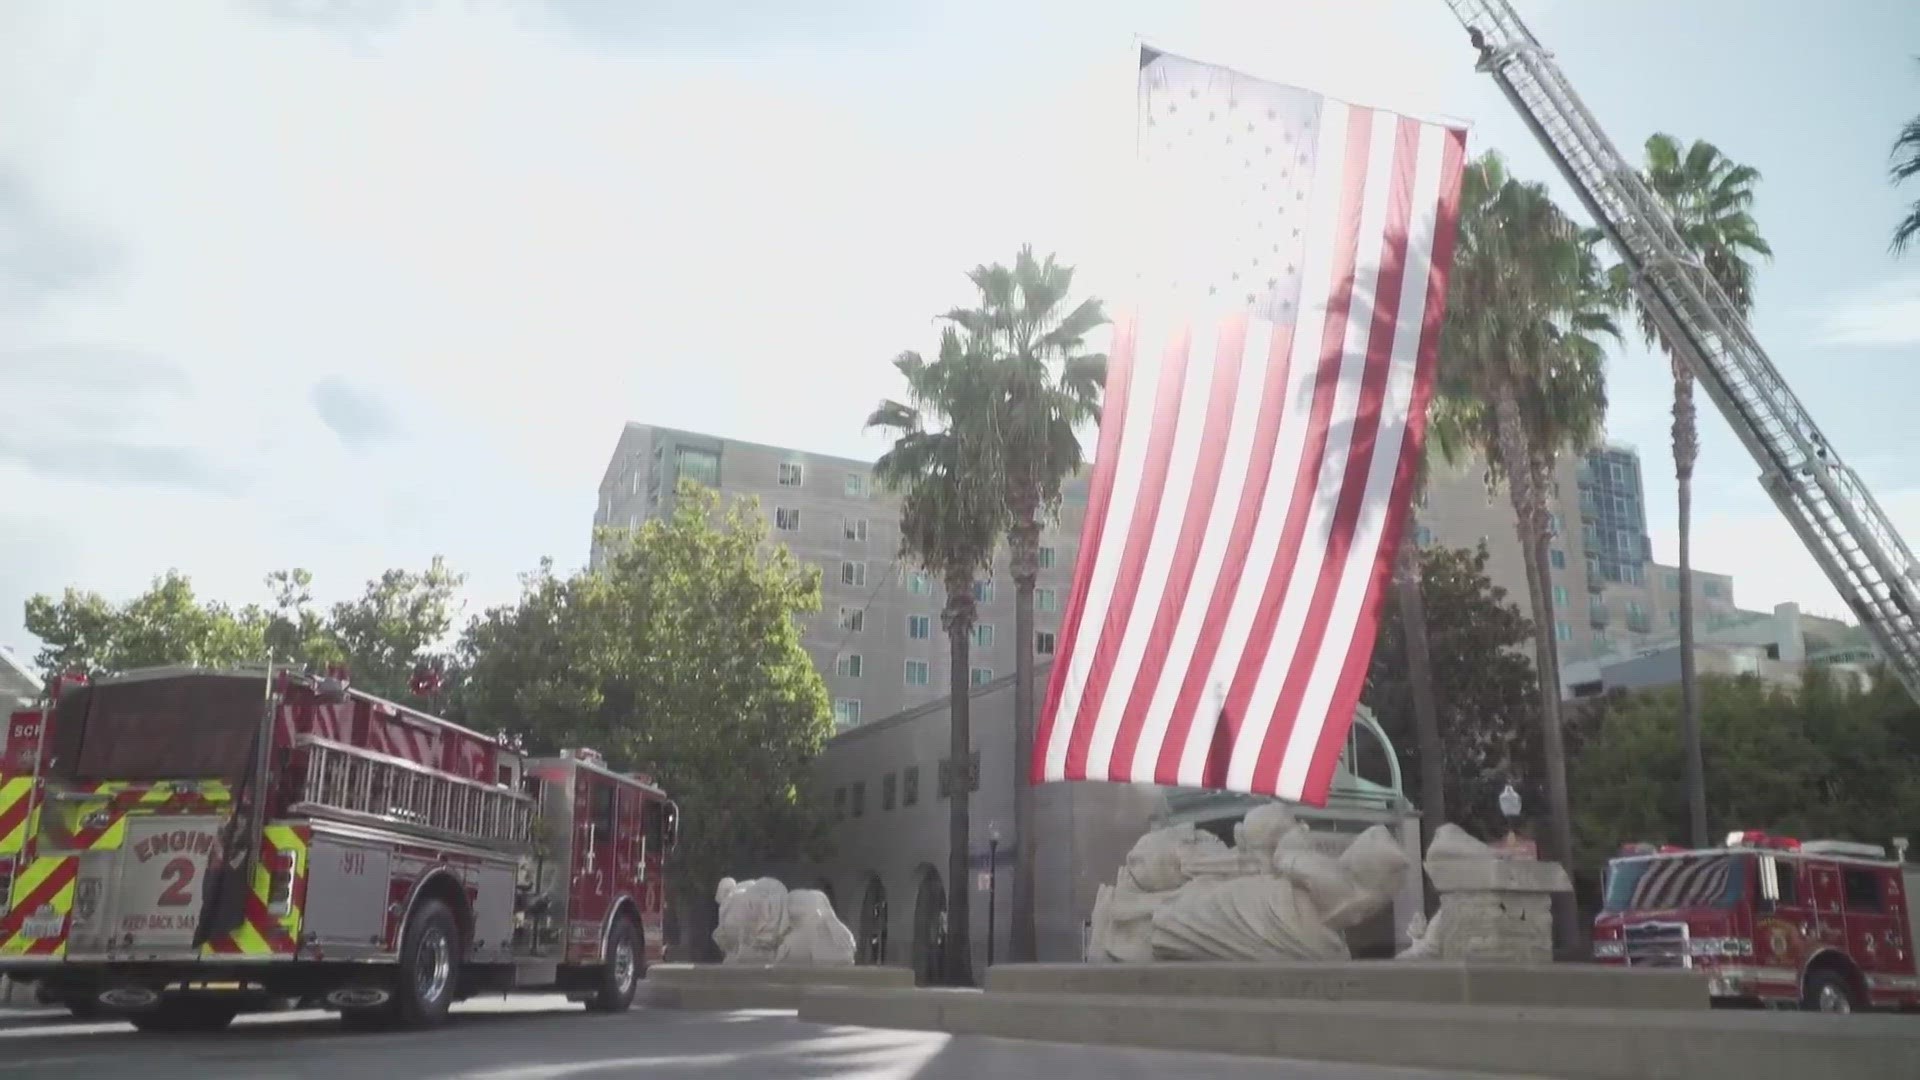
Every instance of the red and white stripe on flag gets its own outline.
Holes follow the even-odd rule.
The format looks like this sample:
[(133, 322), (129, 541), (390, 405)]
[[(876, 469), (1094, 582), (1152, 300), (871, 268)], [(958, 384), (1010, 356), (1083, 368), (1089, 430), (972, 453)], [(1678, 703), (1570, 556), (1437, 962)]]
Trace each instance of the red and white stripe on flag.
[(1322, 804), (1348, 734), (1377, 631), (1378, 607), (1408, 510), (1441, 325), (1466, 132), (1364, 107), (1149, 50), (1140, 65), (1136, 213), (1123, 223), (1137, 247), (1137, 293), (1114, 324), (1106, 398), (1077, 564), (1031, 762), (1034, 780), (1104, 780), (1225, 789)]

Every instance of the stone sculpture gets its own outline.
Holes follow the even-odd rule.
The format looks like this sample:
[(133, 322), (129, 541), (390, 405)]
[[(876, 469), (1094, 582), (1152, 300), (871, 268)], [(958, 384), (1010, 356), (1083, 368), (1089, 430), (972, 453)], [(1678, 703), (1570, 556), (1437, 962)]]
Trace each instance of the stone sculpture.
[(731, 877), (722, 879), (715, 893), (720, 915), (712, 938), (721, 950), (726, 964), (817, 966), (851, 966), (855, 959), (855, 940), (850, 930), (838, 920), (826, 895), (815, 889), (788, 890), (775, 878), (761, 878), (738, 882)]
[(1548, 963), (1552, 959), (1551, 894), (1572, 890), (1566, 871), (1558, 863), (1510, 859), (1453, 824), (1438, 828), (1426, 854), (1425, 869), (1441, 899), (1433, 920), (1416, 919), (1410, 930), (1414, 941), (1398, 958), (1407, 959)]
[(1314, 847), (1310, 830), (1280, 805), (1270, 804), (1251, 811), (1236, 827), (1233, 847), (1189, 824), (1154, 830), (1136, 842), (1112, 887), (1102, 886), (1094, 906), (1090, 959), (1103, 961), (1192, 960), (1325, 960), (1351, 957), (1343, 933), (1388, 906), (1410, 863), (1386, 828), (1377, 825), (1358, 836), (1337, 859)]

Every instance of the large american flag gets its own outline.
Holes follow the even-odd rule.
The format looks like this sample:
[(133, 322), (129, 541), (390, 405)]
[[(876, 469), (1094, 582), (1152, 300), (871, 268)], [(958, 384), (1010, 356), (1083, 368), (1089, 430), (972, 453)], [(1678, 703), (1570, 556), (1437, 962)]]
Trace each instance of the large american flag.
[(1465, 133), (1146, 49), (1138, 81), (1137, 212), (1125, 222), (1139, 262), (1138, 297), (1115, 322), (1106, 399), (1077, 565), (1031, 766), (1035, 780), (1112, 780), (1233, 790), (1322, 804), (1352, 721), (1376, 633), (1380, 595), (1403, 531), (1422, 434), (1452, 251)]

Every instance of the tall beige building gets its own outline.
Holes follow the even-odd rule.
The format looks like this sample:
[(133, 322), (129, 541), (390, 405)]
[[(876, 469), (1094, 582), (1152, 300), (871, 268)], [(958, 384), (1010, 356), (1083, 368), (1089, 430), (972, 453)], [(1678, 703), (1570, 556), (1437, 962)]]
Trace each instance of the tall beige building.
[[(803, 624), (803, 643), (831, 689), (837, 725), (845, 729), (944, 698), (950, 659), (939, 619), (943, 586), (899, 557), (898, 499), (875, 488), (869, 462), (636, 423), (626, 425), (601, 483), (594, 525), (631, 528), (669, 511), (679, 479), (694, 479), (730, 497), (757, 497), (773, 536), (822, 573), (823, 609)], [(1614, 444), (1562, 461), (1557, 471), (1550, 587), (1565, 692), (1573, 694), (1594, 667), (1671, 643), (1678, 626), (1677, 570), (1651, 561), (1641, 465), (1633, 448)], [(1526, 615), (1533, 616), (1508, 496), (1488, 489), (1482, 464), (1436, 470), (1417, 515), (1422, 543), (1489, 547), (1489, 576)], [(1059, 520), (1045, 529), (1036, 605), (1036, 647), (1042, 658), (1052, 656), (1068, 591), (1085, 503), (1085, 483), (1070, 483)], [(973, 646), (971, 681), (980, 685), (1013, 671), (1012, 584), (1003, 549), (991, 576), (978, 583), (982, 615)], [(1737, 611), (1729, 576), (1695, 570), (1696, 616), (1702, 632), (1733, 625), (1753, 616)], [(597, 567), (603, 555), (596, 543), (591, 562)]]
[[(594, 526), (633, 527), (670, 511), (679, 479), (693, 479), (729, 497), (755, 496), (768, 520), (771, 536), (821, 571), (823, 609), (803, 623), (803, 643), (830, 688), (837, 726), (849, 728), (943, 698), (948, 685), (949, 651), (939, 616), (945, 600), (942, 585), (901, 558), (897, 498), (876, 488), (868, 462), (635, 423), (626, 425), (601, 482)], [(1085, 500), (1084, 483), (1069, 485), (1059, 521), (1043, 531), (1040, 574), (1036, 594), (1036, 650), (1043, 658), (1052, 655), (1071, 573)], [(1013, 671), (1013, 588), (1003, 549), (991, 574), (975, 585), (982, 609), (972, 648), (970, 680), (978, 686)], [(603, 553), (595, 543), (591, 564), (599, 566)]]
[[(1550, 548), (1550, 599), (1563, 670), (1575, 662), (1628, 657), (1671, 640), (1678, 628), (1678, 569), (1652, 561), (1646, 526), (1645, 488), (1638, 453), (1616, 442), (1581, 456), (1564, 456), (1558, 467), (1553, 495), (1555, 539)], [(1508, 493), (1488, 490), (1484, 464), (1476, 461), (1454, 470), (1437, 469), (1418, 513), (1422, 542), (1470, 548), (1484, 541), (1489, 549), (1489, 576), (1522, 612), (1534, 618)], [(1735, 606), (1731, 577), (1695, 568), (1694, 578), (1696, 626), (1706, 630), (1737, 622), (1743, 617)], [(1574, 689), (1563, 671), (1564, 689)]]

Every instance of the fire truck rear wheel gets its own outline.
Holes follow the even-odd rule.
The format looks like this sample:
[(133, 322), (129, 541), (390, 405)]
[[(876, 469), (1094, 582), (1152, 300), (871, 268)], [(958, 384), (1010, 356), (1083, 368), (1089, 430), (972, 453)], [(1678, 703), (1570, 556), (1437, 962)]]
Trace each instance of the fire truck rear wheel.
[(408, 921), (403, 937), (394, 1000), (391, 1004), (394, 1017), (401, 1026), (412, 1028), (433, 1026), (444, 1020), (458, 988), (460, 971), (460, 931), (452, 911), (444, 901), (424, 898), (417, 906)]
[(589, 1002), (589, 1009), (598, 1012), (616, 1013), (626, 1011), (633, 1001), (641, 974), (642, 954), (640, 936), (631, 920), (624, 917), (616, 920), (610, 932), (606, 951), (607, 961), (601, 970), (595, 995)]
[(144, 1033), (169, 1034), (212, 1032), (223, 1030), (230, 1025), (239, 1012), (238, 1003), (192, 998), (164, 998), (159, 1005), (150, 1010), (131, 1015), (127, 1018), (137, 1030)]

